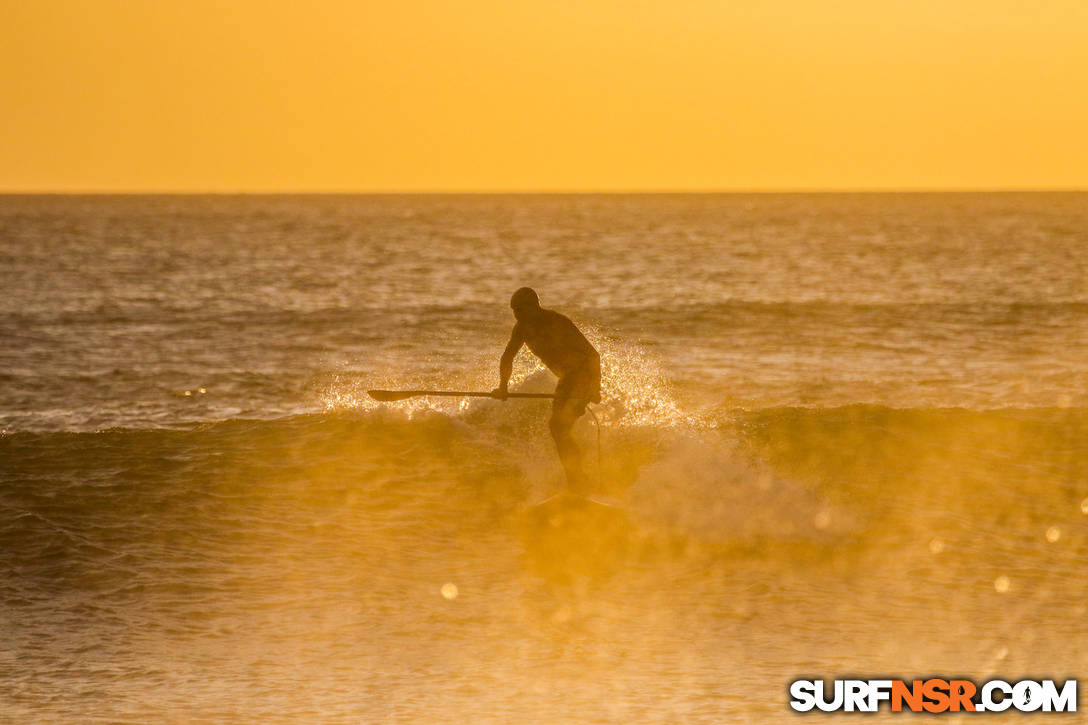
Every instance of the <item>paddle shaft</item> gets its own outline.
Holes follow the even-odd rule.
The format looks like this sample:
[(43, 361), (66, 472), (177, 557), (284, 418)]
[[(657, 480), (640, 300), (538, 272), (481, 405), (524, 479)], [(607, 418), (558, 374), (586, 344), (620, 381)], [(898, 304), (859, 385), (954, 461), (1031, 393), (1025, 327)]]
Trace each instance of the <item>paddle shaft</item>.
[[(412, 397), (429, 396), (454, 397), (483, 397), (490, 398), (494, 397), (490, 392), (474, 391), (415, 390), (394, 391), (372, 390), (367, 393), (378, 400), (399, 400)], [(548, 399), (554, 398), (554, 394), (544, 393), (508, 393), (506, 397), (513, 398)]]

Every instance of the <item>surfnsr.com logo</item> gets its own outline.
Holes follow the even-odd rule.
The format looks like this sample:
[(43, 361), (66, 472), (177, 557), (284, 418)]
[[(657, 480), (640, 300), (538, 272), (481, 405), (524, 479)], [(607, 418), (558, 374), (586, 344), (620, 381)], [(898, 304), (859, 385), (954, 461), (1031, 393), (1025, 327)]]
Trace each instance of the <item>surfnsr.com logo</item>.
[(979, 685), (970, 680), (932, 678), (910, 682), (888, 679), (856, 679), (834, 680), (832, 687), (826, 688), (823, 680), (798, 679), (791, 683), (789, 689), (791, 709), (800, 712), (818, 711), (829, 712), (877, 712), (884, 702), (892, 712), (938, 713), (949, 712), (1002, 712), (1011, 709), (1023, 712), (1075, 712), (1077, 708), (1077, 680), (1067, 680), (1060, 686), (1053, 680), (1023, 680), (1012, 683), (1001, 680), (990, 680)]

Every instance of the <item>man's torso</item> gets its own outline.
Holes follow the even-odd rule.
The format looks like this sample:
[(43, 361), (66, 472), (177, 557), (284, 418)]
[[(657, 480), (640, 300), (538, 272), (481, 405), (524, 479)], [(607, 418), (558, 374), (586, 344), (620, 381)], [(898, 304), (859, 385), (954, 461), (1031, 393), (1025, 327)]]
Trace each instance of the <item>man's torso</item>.
[(565, 316), (552, 310), (542, 309), (541, 314), (531, 321), (517, 323), (518, 332), (531, 351), (557, 376), (562, 377), (576, 370), (590, 357), (597, 358), (598, 353), (572, 322)]

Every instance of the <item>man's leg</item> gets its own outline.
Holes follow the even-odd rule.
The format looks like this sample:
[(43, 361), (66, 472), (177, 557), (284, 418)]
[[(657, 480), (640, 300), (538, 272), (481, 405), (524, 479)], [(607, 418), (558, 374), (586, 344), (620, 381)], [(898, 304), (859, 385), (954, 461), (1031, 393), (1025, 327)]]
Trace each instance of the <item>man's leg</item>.
[(567, 478), (568, 489), (575, 493), (583, 494), (588, 492), (588, 484), (582, 466), (582, 454), (574, 440), (571, 431), (578, 418), (585, 412), (585, 402), (572, 399), (556, 399), (549, 423), (549, 427)]

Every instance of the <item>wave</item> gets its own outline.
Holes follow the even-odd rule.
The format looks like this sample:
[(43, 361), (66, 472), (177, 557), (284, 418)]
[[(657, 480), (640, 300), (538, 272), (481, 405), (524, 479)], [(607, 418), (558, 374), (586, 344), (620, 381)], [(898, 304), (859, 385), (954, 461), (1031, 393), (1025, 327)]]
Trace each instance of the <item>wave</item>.
[[(987, 489), (989, 500), (1012, 506), (1033, 496), (1060, 497), (1070, 506), (1080, 505), (1088, 459), (1082, 443), (1088, 430), (1088, 408), (1012, 409), (979, 412), (960, 409), (900, 409), (861, 405), (836, 408), (781, 408), (717, 412), (706, 425), (602, 425), (599, 462), (591, 423), (584, 418), (577, 430), (600, 492), (617, 500), (646, 530), (667, 531), (700, 541), (753, 543), (765, 540), (831, 541), (837, 537), (862, 535), (899, 502), (917, 500), (918, 495), (964, 497)], [(429, 410), (377, 409), (294, 416), (277, 420), (233, 420), (182, 429), (114, 429), (91, 433), (25, 432), (0, 436), (1, 502), (9, 513), (6, 530), (26, 524), (25, 515), (35, 513), (62, 521), (153, 522), (181, 510), (198, 517), (189, 522), (199, 530), (199, 512), (220, 502), (241, 508), (281, 496), (305, 509), (349, 501), (374, 507), (368, 515), (425, 516), (428, 501), (439, 512), (457, 511), (487, 527), (561, 487), (559, 467), (546, 432), (544, 406), (515, 406), (486, 401), (453, 414)]]
[(905, 582), (918, 570), (934, 578), (983, 577), (1021, 560), (1037, 562), (1036, 549), (1057, 535), (1075, 545), (1088, 504), (1088, 408), (982, 411), (955, 409), (895, 409), (873, 406), (721, 410), (702, 424), (604, 424), (598, 470), (592, 425), (584, 421), (578, 430), (602, 504), (571, 511), (538, 505), (563, 486), (545, 424), (546, 408), (485, 402), (453, 412), (386, 408), (300, 415), (273, 420), (231, 420), (183, 429), (114, 429), (91, 433), (23, 432), (0, 437), (0, 568), (0, 597), (9, 607), (46, 607), (57, 617), (79, 623), (91, 613), (120, 623), (147, 615), (167, 624), (209, 622), (209, 606), (283, 612), (316, 595), (328, 600), (413, 601), (422, 586), (434, 592), (445, 583), (511, 582), (526, 576), (555, 588), (622, 577), (640, 592), (672, 587), (681, 579), (753, 581), (771, 596), (812, 569), (835, 572), (891, 571)]

